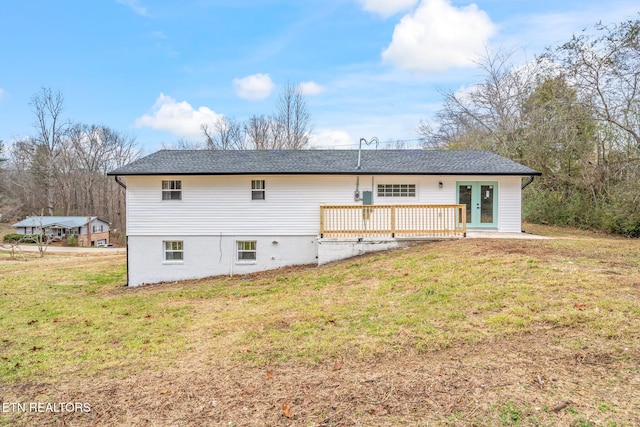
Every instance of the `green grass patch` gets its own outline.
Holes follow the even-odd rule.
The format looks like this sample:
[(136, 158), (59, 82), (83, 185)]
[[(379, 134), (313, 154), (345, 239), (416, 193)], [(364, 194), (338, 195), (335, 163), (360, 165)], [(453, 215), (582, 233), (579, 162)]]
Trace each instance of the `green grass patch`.
[[(542, 326), (573, 328), (588, 336), (604, 337), (622, 346), (632, 341), (640, 325), (640, 312), (637, 287), (640, 282), (640, 241), (598, 237), (541, 241), (491, 240), (468, 240), (425, 243), (406, 250), (381, 253), (316, 268), (296, 268), (232, 278), (225, 277), (132, 289), (123, 288), (126, 278), (124, 255), (47, 255), (44, 259), (12, 260), (0, 253), (0, 328), (3, 332), (0, 348), (0, 375), (7, 381), (54, 377), (71, 372), (87, 375), (104, 370), (120, 376), (145, 367), (161, 368), (194, 357), (213, 362), (236, 361), (253, 366), (290, 362), (321, 363), (346, 355), (361, 359), (411, 349), (426, 353), (460, 343), (474, 343), (533, 331)], [(500, 409), (513, 425), (525, 419), (512, 420), (516, 409), (506, 405)]]

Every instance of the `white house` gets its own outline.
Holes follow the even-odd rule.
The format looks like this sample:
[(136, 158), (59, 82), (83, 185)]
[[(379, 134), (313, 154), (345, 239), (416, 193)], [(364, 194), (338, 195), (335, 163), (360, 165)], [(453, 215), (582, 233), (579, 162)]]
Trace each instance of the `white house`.
[(521, 232), (521, 190), (524, 178), (532, 178), (540, 173), (503, 157), (484, 151), (430, 150), (362, 150), (344, 150), (208, 151), (162, 150), (108, 173), (127, 189), (128, 286), (226, 274), (242, 274), (286, 266), (326, 262), (366, 251), (393, 247), (408, 238), (463, 237), (467, 229)]
[(109, 243), (109, 222), (94, 216), (30, 216), (17, 223), (13, 224), (17, 234), (33, 235), (34, 234), (43, 234), (55, 240), (71, 236), (76, 236), (78, 245), (83, 246), (101, 246)]

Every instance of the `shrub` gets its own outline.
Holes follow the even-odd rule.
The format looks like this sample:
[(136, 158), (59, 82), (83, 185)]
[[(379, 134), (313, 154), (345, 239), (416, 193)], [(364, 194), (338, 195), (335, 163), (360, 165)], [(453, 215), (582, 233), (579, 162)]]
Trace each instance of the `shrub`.
[(602, 231), (632, 237), (640, 237), (640, 205), (637, 200), (638, 197), (633, 188), (625, 187), (616, 188), (610, 191), (608, 197), (602, 196), (595, 201), (591, 194), (582, 193), (576, 190), (558, 191), (551, 191), (533, 186), (523, 192), (523, 218), (527, 221), (535, 223), (576, 227)]
[(36, 243), (38, 239), (37, 235), (12, 234), (8, 234), (3, 237), (3, 241), (6, 243), (20, 242), (27, 243)]
[(15, 242), (19, 240), (23, 237), (23, 235), (17, 234), (5, 234), (3, 238), (3, 242), (8, 243)]
[(66, 245), (69, 246), (73, 246), (73, 247), (77, 246), (77, 237), (74, 235), (70, 235), (72, 236), (68, 236), (66, 240)]

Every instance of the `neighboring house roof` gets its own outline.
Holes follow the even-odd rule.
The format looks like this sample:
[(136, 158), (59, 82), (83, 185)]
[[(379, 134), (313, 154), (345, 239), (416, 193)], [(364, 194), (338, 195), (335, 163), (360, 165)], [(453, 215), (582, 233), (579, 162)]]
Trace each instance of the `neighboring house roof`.
[[(56, 226), (62, 228), (73, 228), (85, 226), (88, 222), (86, 216), (32, 216), (12, 225), (15, 227), (39, 227), (41, 226), (45, 228)], [(92, 221), (98, 220), (108, 224), (108, 221), (101, 220), (97, 217), (93, 216), (91, 218)]]
[(361, 150), (361, 168), (357, 169), (358, 159), (358, 150), (161, 150), (108, 173), (108, 175), (246, 175), (316, 174), (361, 175), (365, 174), (380, 175), (506, 175), (528, 176), (541, 175), (537, 171), (493, 153), (473, 150)]

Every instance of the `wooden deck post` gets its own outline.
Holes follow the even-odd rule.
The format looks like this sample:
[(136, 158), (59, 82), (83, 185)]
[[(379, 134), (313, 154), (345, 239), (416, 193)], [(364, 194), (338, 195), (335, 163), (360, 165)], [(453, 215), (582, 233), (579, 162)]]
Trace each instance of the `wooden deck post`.
[(461, 225), (462, 229), (462, 236), (466, 238), (466, 223), (467, 225), (466, 216), (466, 206), (461, 204), (458, 208), (459, 213), (458, 217), (460, 220)]
[(395, 206), (391, 206), (390, 211), (390, 221), (391, 237), (393, 238), (395, 237), (396, 225), (396, 210)]

